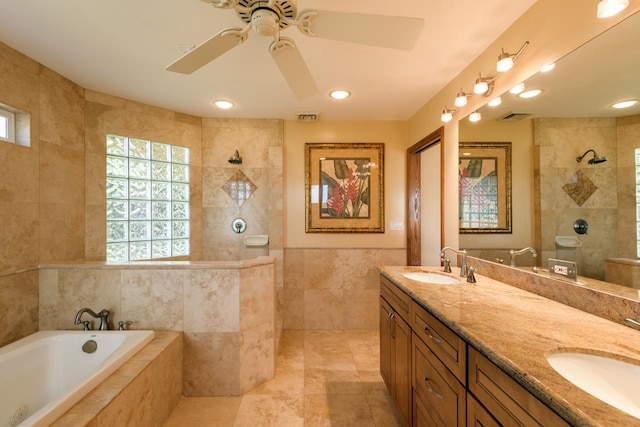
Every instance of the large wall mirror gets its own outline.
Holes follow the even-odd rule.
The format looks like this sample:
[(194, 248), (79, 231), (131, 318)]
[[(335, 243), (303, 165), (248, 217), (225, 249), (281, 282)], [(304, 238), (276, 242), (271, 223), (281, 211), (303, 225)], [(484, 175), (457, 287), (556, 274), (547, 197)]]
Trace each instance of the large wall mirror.
[[(459, 123), (460, 141), (512, 141), (513, 231), (510, 235), (475, 236), (460, 234), (460, 247), (468, 249), (471, 254), (493, 261), (508, 258), (508, 250), (534, 246), (538, 252), (538, 258), (518, 258), (518, 265), (537, 265), (545, 267), (550, 257), (565, 259), (577, 262), (578, 275), (605, 280), (605, 259), (616, 258), (638, 260), (640, 226), (640, 103), (625, 109), (611, 108), (615, 102), (640, 98), (640, 13), (636, 13), (558, 61), (553, 71), (537, 73), (525, 82), (525, 90), (539, 89), (543, 92), (532, 98), (522, 98), (510, 93), (502, 94), (502, 104), (494, 107), (486, 105), (479, 110), (483, 120), (473, 123), (464, 117)], [(588, 229), (578, 226), (587, 223)]]

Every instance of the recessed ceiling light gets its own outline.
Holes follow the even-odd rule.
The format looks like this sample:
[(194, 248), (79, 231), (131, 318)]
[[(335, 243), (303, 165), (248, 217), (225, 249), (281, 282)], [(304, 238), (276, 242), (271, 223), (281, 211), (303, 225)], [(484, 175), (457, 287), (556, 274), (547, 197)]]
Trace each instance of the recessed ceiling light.
[(633, 100), (628, 100), (617, 102), (611, 105), (611, 108), (618, 109), (622, 109), (631, 107), (635, 105), (640, 101), (636, 99), (631, 99)]
[(553, 70), (555, 67), (555, 63), (549, 63), (551, 64), (547, 64), (542, 67), (541, 67), (540, 71), (544, 73)]
[(524, 83), (520, 83), (510, 89), (509, 92), (512, 94), (516, 94), (516, 95), (523, 92), (525, 88), (525, 87)]
[(338, 100), (342, 100), (347, 98), (351, 96), (350, 92), (346, 90), (335, 90), (331, 92), (330, 92), (329, 96), (333, 99)]
[(519, 93), (517, 96), (521, 98), (525, 98), (526, 99), (535, 97), (539, 95), (544, 91), (540, 89), (532, 89)]
[(495, 107), (501, 104), (502, 102), (502, 100), (500, 96), (499, 96), (489, 101), (488, 105), (491, 107)]
[(235, 107), (235, 105), (232, 101), (221, 99), (217, 100), (214, 100), (213, 103), (216, 107), (220, 109), (227, 110)]

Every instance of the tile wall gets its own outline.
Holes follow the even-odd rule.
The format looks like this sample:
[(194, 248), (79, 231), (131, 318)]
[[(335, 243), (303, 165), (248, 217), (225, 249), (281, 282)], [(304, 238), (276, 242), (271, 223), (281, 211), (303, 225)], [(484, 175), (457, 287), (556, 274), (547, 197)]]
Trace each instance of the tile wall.
[[(184, 396), (223, 396), (238, 395), (273, 377), (277, 352), (275, 314), (275, 257), (262, 257), (254, 260), (242, 261), (188, 263), (139, 263), (129, 266), (106, 265), (94, 263), (44, 266), (40, 272), (39, 289), (39, 329), (78, 329), (74, 322), (76, 311), (86, 306), (97, 312), (104, 308), (110, 309), (110, 328), (116, 328), (118, 320), (132, 321), (130, 328), (178, 331), (183, 332), (184, 346)], [(85, 320), (94, 320), (89, 316), (85, 315)], [(99, 326), (93, 321), (93, 329)]]
[(301, 249), (287, 248), (285, 252), (284, 305), (284, 329), (377, 329), (379, 320), (379, 273), (377, 265), (406, 265), (406, 249)]
[[(540, 246), (536, 241), (536, 247), (542, 247), (541, 265), (546, 265), (549, 257), (564, 259), (577, 262), (578, 274), (604, 281), (605, 258), (618, 256), (618, 192), (617, 169), (619, 162), (617, 147), (617, 126), (615, 118), (551, 118), (534, 120), (534, 151), (536, 155), (534, 174), (536, 181), (535, 202), (536, 216), (540, 222)], [(583, 246), (577, 249), (557, 247), (554, 238), (558, 236), (578, 236)], [(599, 154), (608, 158), (607, 162), (595, 165), (588, 165), (589, 154), (580, 164), (575, 159), (589, 149), (593, 149)], [(576, 219), (585, 219), (589, 225), (588, 234), (577, 235), (572, 227)]]

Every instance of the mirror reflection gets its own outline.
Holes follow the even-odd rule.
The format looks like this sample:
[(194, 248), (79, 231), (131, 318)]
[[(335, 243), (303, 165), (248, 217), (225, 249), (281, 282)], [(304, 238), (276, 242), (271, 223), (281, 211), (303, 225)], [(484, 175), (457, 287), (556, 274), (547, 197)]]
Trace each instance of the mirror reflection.
[[(526, 81), (519, 96), (511, 93), (502, 94), (500, 105), (492, 107), (487, 105), (480, 109), (482, 121), (472, 123), (466, 118), (459, 122), (460, 142), (475, 141), (512, 142), (513, 150), (513, 232), (508, 235), (478, 236), (460, 235), (460, 247), (468, 250), (471, 255), (494, 261), (509, 261), (509, 250), (534, 246), (538, 251), (538, 257), (518, 257), (518, 266), (535, 265), (546, 267), (549, 257), (576, 261), (579, 275), (629, 286), (640, 288), (640, 273), (638, 236), (640, 232), (640, 190), (635, 189), (640, 183), (640, 101), (640, 27), (640, 14), (636, 14), (556, 62), (554, 70), (536, 74)], [(628, 108), (615, 108), (614, 104), (625, 100)]]

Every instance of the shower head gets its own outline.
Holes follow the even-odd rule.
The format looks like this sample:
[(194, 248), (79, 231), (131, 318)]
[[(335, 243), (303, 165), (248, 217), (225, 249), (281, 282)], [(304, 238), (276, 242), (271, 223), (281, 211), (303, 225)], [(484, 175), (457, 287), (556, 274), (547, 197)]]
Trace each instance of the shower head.
[(588, 165), (592, 165), (605, 162), (607, 161), (607, 158), (603, 156), (599, 156), (593, 149), (588, 149), (583, 155), (576, 157), (577, 162), (581, 162), (586, 155), (590, 152), (593, 152), (593, 156), (592, 158), (588, 160)]
[(239, 150), (235, 150), (234, 155), (228, 159), (228, 161), (229, 163), (237, 165), (242, 164), (242, 158), (239, 154)]

